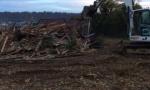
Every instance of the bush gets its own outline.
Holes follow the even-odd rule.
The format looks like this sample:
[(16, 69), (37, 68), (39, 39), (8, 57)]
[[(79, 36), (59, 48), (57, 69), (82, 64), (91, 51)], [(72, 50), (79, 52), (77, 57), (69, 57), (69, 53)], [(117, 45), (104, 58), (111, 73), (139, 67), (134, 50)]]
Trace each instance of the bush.
[[(128, 26), (128, 15), (126, 13), (126, 7), (124, 5), (120, 5), (116, 3), (112, 0), (106, 0), (104, 4), (102, 6), (102, 12), (99, 16), (98, 14), (93, 17), (92, 23), (93, 31), (98, 35), (96, 36), (102, 35), (112, 37), (127, 37), (128, 35), (127, 24)], [(136, 8), (140, 9), (138, 8), (141, 8), (140, 5), (138, 5), (136, 4), (134, 8), (134, 9)]]

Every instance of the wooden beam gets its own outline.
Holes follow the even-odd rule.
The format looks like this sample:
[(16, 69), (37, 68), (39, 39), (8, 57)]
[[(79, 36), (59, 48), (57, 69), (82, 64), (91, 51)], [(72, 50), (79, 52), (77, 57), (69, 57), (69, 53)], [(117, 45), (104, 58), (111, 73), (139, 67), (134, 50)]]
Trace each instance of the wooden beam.
[(6, 37), (1, 50), (1, 53), (4, 52), (5, 47), (9, 37), (7, 35)]

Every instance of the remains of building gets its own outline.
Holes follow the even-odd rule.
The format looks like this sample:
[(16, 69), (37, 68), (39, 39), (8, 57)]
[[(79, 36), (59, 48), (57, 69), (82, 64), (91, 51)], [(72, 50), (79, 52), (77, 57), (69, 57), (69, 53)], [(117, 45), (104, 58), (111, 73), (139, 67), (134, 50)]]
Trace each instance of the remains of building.
[(9, 57), (13, 56), (13, 58), (16, 58), (22, 56), (22, 58), (27, 57), (46, 57), (48, 58), (61, 57), (73, 55), (79, 55), (87, 50), (89, 50), (88, 49), (90, 45), (88, 37), (82, 35), (80, 31), (79, 31), (81, 27), (80, 23), (78, 20), (74, 20), (72, 21), (65, 22), (63, 21), (55, 21), (49, 22), (51, 21), (45, 22), (46, 23), (41, 22), (36, 25), (25, 25), (21, 27), (18, 27), (14, 25), (12, 26), (7, 30), (1, 30), (0, 33), (0, 51), (1, 57), (6, 56), (9, 58)]

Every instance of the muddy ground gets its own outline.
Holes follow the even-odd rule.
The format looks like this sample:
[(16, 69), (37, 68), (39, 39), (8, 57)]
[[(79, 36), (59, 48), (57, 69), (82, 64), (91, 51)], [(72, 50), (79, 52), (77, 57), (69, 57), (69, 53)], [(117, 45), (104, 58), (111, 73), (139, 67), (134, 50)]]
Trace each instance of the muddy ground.
[(150, 56), (148, 55), (121, 55), (117, 53), (113, 52), (113, 50), (117, 48), (115, 44), (108, 44), (111, 42), (107, 41), (109, 42), (104, 45), (105, 46), (104, 48), (81, 56), (70, 57), (51, 59), (43, 61), (44, 60), (32, 61), (20, 60), (16, 60), (0, 61), (0, 90), (150, 90)]

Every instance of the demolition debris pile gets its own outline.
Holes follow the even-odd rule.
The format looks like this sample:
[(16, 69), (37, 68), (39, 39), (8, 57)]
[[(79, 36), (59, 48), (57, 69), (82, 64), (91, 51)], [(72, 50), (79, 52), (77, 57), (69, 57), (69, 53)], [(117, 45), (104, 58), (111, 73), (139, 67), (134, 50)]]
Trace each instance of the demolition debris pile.
[(1, 30), (0, 35), (0, 49), (1, 55), (15, 55), (22, 54), (32, 56), (41, 56), (50, 54), (53, 55), (62, 56), (74, 54), (78, 54), (85, 51), (89, 48), (89, 41), (87, 38), (83, 38), (81, 34), (79, 32), (80, 26), (78, 21), (70, 21), (66, 22), (62, 21), (51, 21), (47, 22), (39, 23), (36, 25), (29, 25), (23, 26), (18, 28), (14, 26), (10, 29), (12, 30)]

